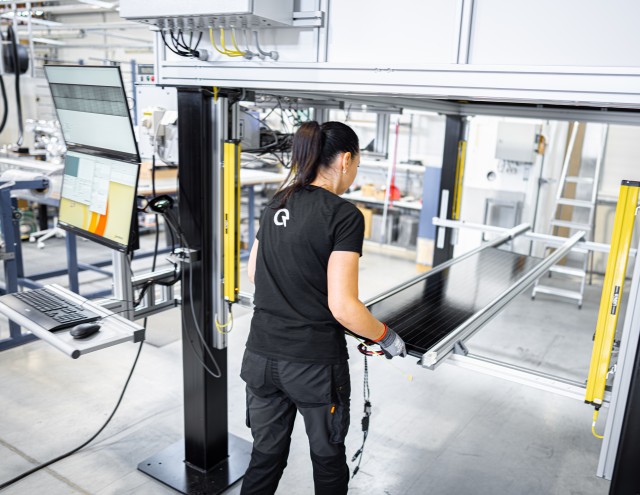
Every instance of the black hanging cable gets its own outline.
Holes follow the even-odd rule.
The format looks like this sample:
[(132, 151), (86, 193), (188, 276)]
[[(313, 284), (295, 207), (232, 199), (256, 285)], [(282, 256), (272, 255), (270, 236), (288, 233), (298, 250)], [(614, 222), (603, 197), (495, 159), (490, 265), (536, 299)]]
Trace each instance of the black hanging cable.
[(187, 50), (187, 53), (189, 53), (191, 49), (189, 45), (185, 42), (182, 30), (178, 30), (177, 34), (173, 37), (173, 31), (170, 31), (171, 36), (175, 43), (174, 47), (176, 45), (181, 49)]
[[(3, 77), (0, 73), (0, 91), (2, 95), (3, 105), (3, 113), (2, 120), (0, 124), (0, 134), (4, 130), (8, 117), (9, 112), (7, 96)], [(0, 42), (1, 40), (3, 38), (0, 38)]]
[(363, 456), (365, 446), (368, 435), (370, 419), (372, 407), (370, 400), (370, 393), (368, 377), (368, 355), (364, 354), (364, 375), (363, 384), (364, 414), (361, 422), (363, 434), (363, 440), (361, 446), (351, 459), (352, 462), (359, 460), (353, 472), (352, 479), (359, 471)]
[(185, 57), (189, 57), (189, 56), (188, 52), (184, 51), (178, 42), (177, 39), (176, 40), (170, 32), (170, 38), (173, 45), (176, 50), (181, 56)]
[(185, 45), (184, 46), (180, 43), (179, 38), (179, 34), (175, 35), (175, 38), (174, 36), (173, 29), (169, 31), (171, 41), (172, 41), (174, 48), (178, 51), (181, 56), (186, 57), (191, 57), (191, 53), (187, 51), (184, 51), (184, 49), (189, 50), (189, 49), (190, 48)]
[(15, 92), (18, 123), (18, 138), (16, 143), (19, 148), (23, 143), (23, 136), (24, 132), (23, 130), (21, 94), (20, 93), (20, 64), (19, 60), (16, 35), (12, 25), (8, 26), (8, 37), (10, 38), (14, 72), (15, 78)]
[(74, 454), (88, 445), (100, 435), (110, 422), (115, 415), (122, 401), (137, 364), (143, 345), (144, 341), (141, 341), (136, 356), (126, 381), (116, 404), (110, 415), (100, 429), (90, 438), (81, 445), (68, 452), (35, 467), (5, 482), (0, 485), (0, 491), (8, 487), (30, 475), (47, 467)]
[(203, 32), (201, 31), (200, 33), (194, 49), (194, 51), (198, 51), (197, 50), (201, 42), (203, 36)]
[(169, 50), (176, 54), (180, 56), (186, 56), (186, 55), (179, 51), (178, 51), (171, 46), (167, 41), (164, 34), (163, 30), (161, 30), (159, 31), (164, 44)]
[[(2, 120), (0, 124), (0, 134), (4, 130), (8, 118), (9, 110), (8, 102), (7, 98), (6, 89), (3, 76), (0, 73), (0, 91), (2, 95), (3, 105), (3, 113)], [(4, 35), (0, 31), (0, 45), (1, 47), (5, 39)], [(2, 55), (2, 50), (0, 47), (0, 56)]]
[[(155, 239), (154, 254), (152, 262), (152, 266), (151, 271), (155, 271), (157, 261), (157, 257), (159, 246), (159, 215), (155, 212)], [(152, 156), (151, 182), (152, 186), (152, 193), (153, 197), (156, 197), (156, 157), (154, 152)]]

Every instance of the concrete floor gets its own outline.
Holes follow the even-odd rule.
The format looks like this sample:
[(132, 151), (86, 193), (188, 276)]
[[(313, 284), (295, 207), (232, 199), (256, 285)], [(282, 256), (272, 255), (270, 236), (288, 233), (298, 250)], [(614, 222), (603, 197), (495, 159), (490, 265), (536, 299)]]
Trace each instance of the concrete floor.
[[(590, 432), (592, 409), (580, 402), (444, 364), (433, 372), (418, 367), (414, 358), (370, 361), (371, 400), (374, 406), (370, 432), (360, 472), (350, 484), (351, 494), (501, 494), (608, 494), (609, 482), (594, 477), (601, 443)], [(137, 350), (137, 345), (125, 344), (72, 360), (43, 342), (36, 342), (0, 353), (2, 412), (0, 423), (0, 480), (5, 480), (82, 443), (96, 431), (113, 408)], [(149, 319), (148, 339), (120, 410), (103, 434), (88, 448), (20, 482), (2, 493), (13, 494), (167, 494), (176, 493), (135, 470), (137, 463), (182, 438), (182, 391), (179, 310), (173, 310)], [(528, 292), (519, 297), (468, 343), (472, 352), (581, 380), (585, 379), (601, 289), (589, 286), (583, 310), (569, 303), (540, 298), (531, 303)], [(250, 433), (244, 425), (244, 390), (239, 375), (240, 359), (248, 333), (250, 313), (239, 310), (229, 346), (229, 430), (250, 441)], [(368, 253), (362, 259), (361, 298), (368, 298), (416, 274), (413, 263)], [(290, 457), (278, 494), (313, 494), (308, 448), (302, 422), (297, 421)], [(360, 446), (363, 360), (351, 344), (352, 396), (352, 427), (346, 441), (349, 457)], [(44, 251), (29, 249), (26, 255), (32, 271), (64, 255), (63, 241), (51, 241)], [(85, 261), (105, 254), (82, 242), (81, 259)], [(110, 281), (89, 273), (83, 277), (97, 288)], [(149, 261), (134, 261), (134, 269), (142, 270)], [(603, 431), (605, 412), (599, 420), (599, 430)], [(233, 486), (227, 493), (239, 494), (239, 486)]]

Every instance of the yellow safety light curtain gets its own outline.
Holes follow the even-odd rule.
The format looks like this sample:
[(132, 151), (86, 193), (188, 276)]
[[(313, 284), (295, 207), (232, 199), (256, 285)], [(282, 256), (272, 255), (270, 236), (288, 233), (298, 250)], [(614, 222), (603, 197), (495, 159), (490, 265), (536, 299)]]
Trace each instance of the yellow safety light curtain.
[(466, 160), (466, 153), (467, 141), (461, 140), (458, 144), (458, 151), (456, 169), (456, 173), (452, 212), (452, 220), (458, 220), (460, 215), (461, 205), (462, 191), (464, 172)]
[(240, 162), (240, 142), (236, 140), (229, 140), (224, 143), (224, 171), (223, 175), (224, 213), (224, 295), (227, 301), (236, 303), (239, 290), (238, 284), (239, 280), (240, 236), (240, 184), (239, 180)]
[(597, 323), (592, 356), (586, 391), (585, 402), (593, 404), (599, 409), (603, 401), (613, 344), (627, 268), (627, 264), (629, 253), (640, 189), (640, 182), (622, 180), (616, 211), (614, 225)]

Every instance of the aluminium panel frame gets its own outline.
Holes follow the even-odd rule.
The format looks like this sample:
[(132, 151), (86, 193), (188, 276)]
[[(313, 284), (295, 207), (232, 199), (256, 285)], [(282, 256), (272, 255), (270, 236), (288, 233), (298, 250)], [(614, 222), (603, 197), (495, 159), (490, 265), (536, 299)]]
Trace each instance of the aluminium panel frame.
[(606, 419), (605, 430), (596, 475), (611, 481), (615, 464), (625, 412), (640, 336), (640, 306), (637, 301), (640, 296), (640, 257), (636, 256), (621, 338), (615, 378), (612, 389), (609, 412)]
[(438, 365), (455, 350), (458, 343), (463, 342), (473, 335), (489, 321), (505, 306), (514, 298), (521, 293), (550, 267), (567, 254), (579, 240), (585, 236), (585, 231), (579, 231), (571, 237), (560, 247), (525, 275), (486, 306), (445, 337), (425, 353), (421, 361), (422, 366), (431, 369)]

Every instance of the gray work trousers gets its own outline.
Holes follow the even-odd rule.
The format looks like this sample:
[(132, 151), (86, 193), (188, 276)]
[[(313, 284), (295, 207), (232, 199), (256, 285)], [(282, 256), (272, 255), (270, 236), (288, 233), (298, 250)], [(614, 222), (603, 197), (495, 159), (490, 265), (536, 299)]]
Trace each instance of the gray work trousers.
[(247, 424), (251, 429), (254, 440), (251, 461), (243, 481), (241, 495), (274, 494), (287, 462), (290, 445), (290, 439), (297, 411), (303, 416), (310, 447), (315, 491), (316, 495), (337, 495), (346, 494), (348, 489), (349, 471), (346, 461), (344, 441), (349, 427), (350, 387), (349, 367), (347, 363), (331, 365), (300, 363), (271, 359), (246, 350), (242, 363), (241, 376), (246, 384), (247, 410)]

